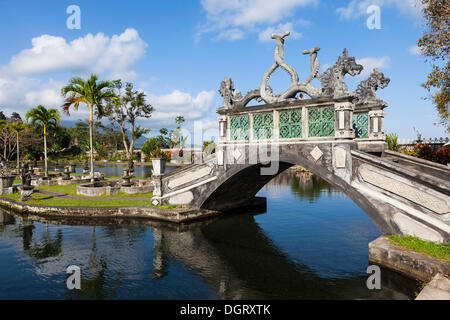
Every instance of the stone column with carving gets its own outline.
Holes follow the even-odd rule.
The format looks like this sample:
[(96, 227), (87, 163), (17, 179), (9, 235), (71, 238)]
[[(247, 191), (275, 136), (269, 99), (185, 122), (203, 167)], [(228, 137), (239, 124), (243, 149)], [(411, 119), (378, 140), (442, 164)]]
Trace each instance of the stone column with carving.
[(216, 153), (217, 161), (217, 165), (222, 166), (224, 165), (224, 147), (223, 142), (227, 141), (229, 136), (228, 133), (229, 129), (228, 122), (228, 117), (224, 115), (220, 115), (222, 116), (219, 116), (219, 143), (217, 147)]
[(355, 133), (353, 129), (353, 114), (355, 106), (352, 102), (346, 101), (348, 102), (343, 102), (335, 103), (335, 135), (336, 139), (355, 139)]
[(219, 121), (219, 142), (226, 141), (227, 139), (227, 132), (228, 128), (227, 121), (227, 116), (223, 115), (222, 115), (218, 117)]
[(383, 140), (383, 142), (386, 138), (384, 130), (384, 125), (385, 111), (381, 109), (376, 109), (378, 110), (372, 110), (368, 112), (369, 120), (369, 139), (374, 140)]

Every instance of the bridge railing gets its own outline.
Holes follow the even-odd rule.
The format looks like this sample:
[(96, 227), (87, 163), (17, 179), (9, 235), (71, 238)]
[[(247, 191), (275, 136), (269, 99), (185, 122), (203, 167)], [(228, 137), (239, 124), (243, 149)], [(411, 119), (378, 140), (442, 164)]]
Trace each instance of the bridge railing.
[(234, 143), (268, 141), (284, 142), (295, 140), (326, 140), (347, 139), (384, 140), (384, 112), (381, 107), (375, 107), (356, 108), (349, 98), (339, 100), (317, 101), (304, 101), (286, 105), (266, 105), (249, 107), (239, 110), (218, 110), (219, 116), (220, 141), (223, 143), (227, 142)]

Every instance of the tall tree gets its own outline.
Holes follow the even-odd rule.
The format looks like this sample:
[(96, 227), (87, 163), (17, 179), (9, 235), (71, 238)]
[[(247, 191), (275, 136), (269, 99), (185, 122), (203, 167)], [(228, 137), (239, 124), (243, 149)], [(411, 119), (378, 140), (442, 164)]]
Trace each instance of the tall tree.
[(25, 117), (27, 121), (30, 121), (30, 124), (34, 125), (38, 123), (43, 127), (44, 141), (44, 146), (45, 168), (45, 176), (48, 177), (48, 170), (47, 147), (47, 142), (48, 128), (52, 127), (56, 128), (59, 123), (60, 118), (60, 114), (57, 110), (52, 108), (48, 109), (41, 105), (37, 106), (39, 107), (34, 108), (27, 112)]
[(426, 81), (422, 86), (430, 92), (434, 89), (437, 90), (431, 93), (431, 98), (437, 110), (441, 120), (440, 122), (446, 129), (450, 133), (450, 119), (449, 115), (450, 91), (450, 5), (448, 0), (421, 0), (423, 6), (422, 10), (427, 23), (428, 29), (418, 41), (418, 45), (423, 55), (432, 59), (432, 71), (428, 76)]
[(17, 153), (17, 168), (20, 168), (20, 156), (19, 139), (20, 133), (26, 129), (26, 125), (21, 121), (17, 121), (10, 124), (11, 129), (16, 133), (16, 137), (17, 141), (16, 143), (17, 147), (16, 155)]
[(179, 145), (180, 149), (183, 147), (183, 139), (184, 139), (181, 132), (181, 125), (185, 122), (185, 118), (182, 116), (178, 116), (175, 119), (176, 124), (177, 122), (177, 129), (173, 131), (172, 131), (171, 135), (173, 139), (173, 147)]
[[(136, 120), (139, 118), (150, 118), (154, 109), (146, 100), (146, 94), (141, 91), (134, 90), (132, 83), (126, 83), (124, 88), (121, 79), (113, 81), (116, 96), (108, 102), (107, 113), (110, 120), (118, 125), (122, 134), (123, 143), (129, 160), (133, 156), (135, 141), (151, 130), (136, 125)], [(127, 133), (128, 129), (126, 125), (129, 125), (130, 135), (128, 144)]]
[(91, 181), (94, 181), (94, 160), (93, 151), (94, 147), (93, 140), (93, 124), (94, 108), (99, 118), (103, 117), (103, 103), (108, 99), (114, 97), (114, 93), (112, 90), (113, 86), (111, 82), (107, 81), (98, 81), (98, 76), (92, 74), (88, 80), (84, 80), (79, 77), (75, 77), (70, 80), (68, 85), (62, 88), (61, 91), (62, 96), (66, 99), (64, 104), (62, 107), (64, 113), (70, 116), (70, 107), (72, 107), (76, 110), (78, 110), (79, 104), (82, 103), (88, 106), (90, 113), (89, 123), (90, 129), (90, 163), (91, 167), (90, 169)]

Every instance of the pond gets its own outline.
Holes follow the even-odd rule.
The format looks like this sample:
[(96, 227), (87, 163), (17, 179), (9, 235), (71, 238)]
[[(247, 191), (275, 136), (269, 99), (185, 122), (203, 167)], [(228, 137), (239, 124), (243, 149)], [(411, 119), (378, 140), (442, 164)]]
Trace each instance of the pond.
[[(380, 232), (364, 212), (342, 193), (314, 176), (287, 172), (276, 177), (259, 192), (259, 196), (267, 197), (267, 212), (262, 214), (248, 213), (233, 214), (181, 227), (175, 225), (148, 221), (124, 221), (119, 225), (104, 221), (51, 220), (19, 216), (0, 211), (0, 299), (237, 299), (413, 299), (419, 290), (418, 283), (382, 268), (382, 290), (367, 290), (368, 243), (380, 236)], [(66, 267), (77, 264), (82, 270), (81, 291), (71, 291), (66, 288)]]

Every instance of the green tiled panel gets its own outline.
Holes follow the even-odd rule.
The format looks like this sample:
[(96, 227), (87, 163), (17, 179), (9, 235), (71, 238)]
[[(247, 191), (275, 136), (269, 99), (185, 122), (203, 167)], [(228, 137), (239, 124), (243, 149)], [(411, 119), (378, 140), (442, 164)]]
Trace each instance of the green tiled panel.
[(369, 137), (369, 131), (368, 126), (369, 122), (368, 113), (361, 113), (357, 114), (353, 114), (353, 128), (355, 133), (355, 137), (360, 139)]
[(335, 136), (335, 111), (333, 106), (328, 107), (317, 107), (308, 109), (309, 137), (324, 137)]
[(234, 116), (230, 117), (230, 122), (231, 140), (237, 141), (244, 140), (248, 140), (249, 138), (249, 120), (248, 115), (243, 115), (241, 116)]
[(288, 138), (302, 138), (302, 109), (298, 110), (291, 110), (283, 111), (279, 112), (279, 138), (285, 139)]
[(257, 140), (268, 139), (272, 139), (273, 135), (273, 113), (261, 113), (257, 114), (253, 114), (253, 121), (254, 139)]

